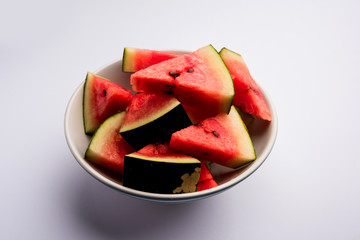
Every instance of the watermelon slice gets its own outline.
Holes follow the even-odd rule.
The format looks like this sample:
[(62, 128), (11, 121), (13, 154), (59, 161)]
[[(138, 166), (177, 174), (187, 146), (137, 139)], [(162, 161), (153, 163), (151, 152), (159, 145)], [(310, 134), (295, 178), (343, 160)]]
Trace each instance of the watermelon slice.
[(208, 165), (205, 161), (201, 161), (201, 169), (199, 181), (197, 188), (197, 191), (201, 191), (212, 188), (218, 186), (218, 185), (215, 180), (214, 180), (212, 175), (210, 172)]
[(99, 126), (108, 118), (116, 113), (126, 110), (127, 107), (132, 100), (132, 96), (130, 91), (114, 83), (107, 79), (89, 72), (87, 75), (86, 80), (84, 85), (83, 100), (83, 113), (84, 127), (85, 133), (90, 135), (94, 133)]
[(243, 111), (268, 121), (271, 121), (271, 116), (269, 108), (266, 103), (263, 97), (260, 89), (255, 82), (252, 77), (241, 55), (238, 54), (226, 48), (224, 48), (220, 51), (220, 55), (224, 61), (229, 70), (233, 80), (234, 84), (235, 92), (235, 96), (233, 101), (233, 105), (238, 106)]
[(172, 133), (189, 126), (192, 124), (184, 109), (178, 100), (171, 95), (163, 93), (156, 94), (146, 93), (137, 93), (134, 97), (129, 107), (123, 123), (120, 129), (120, 134), (125, 138), (128, 143), (138, 150), (151, 143), (165, 142), (169, 141)]
[(228, 70), (216, 50), (210, 45), (205, 47), (201, 48), (194, 52), (150, 66), (131, 75), (131, 83), (135, 91), (156, 93), (160, 92), (164, 92), (172, 94), (184, 105), (193, 106), (215, 115), (218, 113), (228, 113), (230, 109), (234, 95), (234, 89), (232, 80)]
[(97, 130), (94, 135), (85, 154), (85, 159), (114, 172), (121, 174), (123, 173), (124, 156), (135, 151), (121, 136), (118, 132), (119, 132), (120, 126), (125, 116), (125, 112), (120, 112), (122, 113), (118, 113), (104, 121)]
[(171, 52), (151, 50), (146, 49), (132, 48), (126, 47), (128, 48), (124, 48), (122, 64), (122, 71), (125, 72), (135, 72), (166, 60), (174, 58), (180, 56), (180, 54), (175, 53)]
[(123, 180), (123, 185), (127, 187), (143, 191), (149, 192), (169, 194), (195, 192), (199, 181), (200, 174), (201, 162), (195, 158), (174, 152), (169, 148), (167, 144), (150, 144), (137, 152), (129, 154), (125, 156)]
[(206, 119), (198, 124), (186, 128), (174, 133), (171, 138), (170, 142), (170, 146), (174, 151), (193, 156), (199, 159), (217, 163), (226, 167), (237, 168), (256, 159), (256, 157), (254, 148), (246, 127), (238, 113), (233, 106), (228, 114), (222, 113), (210, 118)]

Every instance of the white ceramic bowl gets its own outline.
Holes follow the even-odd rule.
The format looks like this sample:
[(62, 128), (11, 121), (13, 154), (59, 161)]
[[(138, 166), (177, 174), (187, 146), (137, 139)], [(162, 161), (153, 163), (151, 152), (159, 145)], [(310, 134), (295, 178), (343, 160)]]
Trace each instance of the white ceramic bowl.
[[(262, 89), (263, 95), (269, 106), (272, 116), (272, 122), (268, 123), (259, 119), (255, 119), (249, 130), (255, 149), (257, 156), (256, 160), (244, 167), (235, 170), (223, 167), (213, 164), (212, 171), (214, 179), (218, 182), (219, 186), (214, 188), (198, 192), (179, 194), (159, 194), (140, 191), (128, 188), (123, 186), (121, 178), (109, 172), (102, 170), (95, 165), (85, 160), (84, 155), (91, 138), (84, 133), (82, 112), (83, 82), (75, 91), (68, 104), (65, 115), (65, 134), (68, 145), (75, 158), (82, 167), (91, 175), (101, 182), (123, 193), (139, 198), (149, 200), (164, 202), (184, 202), (203, 198), (215, 195), (232, 187), (242, 181), (249, 176), (261, 166), (270, 153), (276, 140), (278, 123), (275, 108), (267, 93)], [(107, 78), (117, 83), (126, 88), (131, 89), (129, 82), (130, 74), (122, 72), (122, 60), (118, 60), (106, 65), (94, 73)]]

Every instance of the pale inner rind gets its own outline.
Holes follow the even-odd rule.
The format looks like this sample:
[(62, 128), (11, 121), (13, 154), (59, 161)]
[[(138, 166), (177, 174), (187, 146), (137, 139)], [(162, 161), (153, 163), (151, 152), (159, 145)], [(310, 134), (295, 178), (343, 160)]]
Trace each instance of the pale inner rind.
[(186, 156), (163, 156), (165, 155), (157, 156), (147, 156), (140, 154), (136, 153), (132, 153), (127, 155), (126, 156), (140, 159), (148, 161), (164, 162), (173, 163), (178, 163), (182, 164), (187, 163), (200, 163), (200, 161), (195, 158), (190, 157)]
[(233, 127), (237, 131), (232, 131), (235, 140), (236, 139), (237, 140), (236, 145), (237, 146), (243, 148), (241, 149), (246, 149), (246, 151), (240, 151), (241, 153), (241, 157), (245, 159), (252, 160), (256, 159), (255, 151), (250, 137), (247, 129), (245, 125), (237, 111), (233, 105), (228, 115)]
[(119, 126), (122, 122), (125, 116), (125, 111), (124, 111), (113, 116), (104, 121), (104, 122), (99, 128), (96, 132), (90, 144), (89, 149), (92, 152), (101, 152), (106, 141), (104, 141), (114, 129), (119, 128)]

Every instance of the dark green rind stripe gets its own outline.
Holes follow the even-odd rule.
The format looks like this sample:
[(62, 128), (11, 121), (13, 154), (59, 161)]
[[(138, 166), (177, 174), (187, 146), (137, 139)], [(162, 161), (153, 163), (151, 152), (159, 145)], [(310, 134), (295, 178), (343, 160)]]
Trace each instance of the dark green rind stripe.
[[(142, 191), (156, 193), (168, 194), (172, 194), (174, 190), (182, 186), (184, 179), (181, 177), (185, 175), (191, 176), (196, 170), (194, 169), (202, 167), (200, 162), (194, 163), (178, 163), (164, 162), (150, 161), (142, 159), (131, 157), (127, 155), (124, 159), (124, 163), (123, 186)], [(198, 183), (198, 177), (197, 181), (193, 183), (196, 191), (196, 187)], [(197, 175), (200, 175), (199, 171)]]

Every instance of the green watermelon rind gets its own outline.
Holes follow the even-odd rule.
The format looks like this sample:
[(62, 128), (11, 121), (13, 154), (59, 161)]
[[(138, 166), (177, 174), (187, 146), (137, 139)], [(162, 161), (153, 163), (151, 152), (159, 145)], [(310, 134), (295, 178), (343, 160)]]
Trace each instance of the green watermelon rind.
[[(219, 52), (219, 53), (221, 57), (221, 52), (227, 51), (236, 55), (240, 58), (238, 59), (241, 59), (244, 64), (245, 62), (241, 54), (235, 52), (225, 47), (223, 47)], [(225, 62), (224, 63), (225, 65)]]

